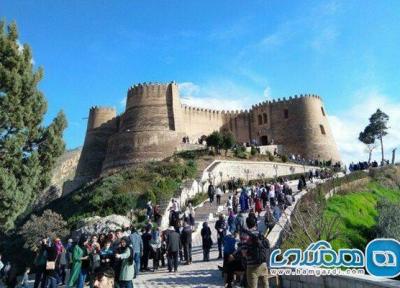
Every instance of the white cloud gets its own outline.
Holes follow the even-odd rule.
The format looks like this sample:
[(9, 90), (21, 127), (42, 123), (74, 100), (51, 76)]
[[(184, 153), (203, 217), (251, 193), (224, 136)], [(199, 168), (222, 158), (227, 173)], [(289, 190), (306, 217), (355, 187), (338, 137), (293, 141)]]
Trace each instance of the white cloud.
[(190, 97), (196, 95), (198, 95), (200, 88), (199, 86), (191, 82), (184, 82), (179, 84), (179, 91), (181, 96), (184, 97)]
[(311, 47), (315, 50), (320, 52), (324, 50), (324, 48), (328, 47), (334, 43), (339, 34), (336, 28), (332, 26), (330, 26), (316, 32), (317, 35), (314, 38), (311, 42)]
[(20, 41), (18, 40), (16, 41), (18, 46), (18, 50), (21, 54), (22, 53), (24, 48)]
[[(353, 161), (367, 160), (368, 156), (365, 150), (365, 145), (358, 140), (358, 135), (364, 128), (368, 124), (369, 118), (378, 108), (389, 115), (388, 130), (388, 135), (384, 137), (385, 159), (391, 160), (391, 152), (393, 148), (400, 147), (400, 102), (396, 102), (392, 100), (387, 96), (374, 89), (355, 92), (354, 98), (360, 101), (348, 109), (329, 117), (330, 124), (340, 152), (343, 160), (347, 164)], [(380, 146), (374, 151), (372, 158), (378, 161), (381, 159)], [(398, 161), (400, 157), (397, 157)]]
[(264, 97), (268, 100), (271, 100), (272, 99), (271, 94), (271, 89), (268, 85), (264, 90), (263, 93)]
[(254, 92), (236, 84), (230, 81), (215, 81), (215, 82), (206, 84), (201, 86), (190, 82), (184, 82), (179, 84), (179, 89), (182, 103), (194, 107), (214, 109), (219, 110), (240, 110), (245, 109), (253, 103), (249, 103), (249, 98), (256, 95)]
[(127, 99), (127, 97), (125, 97), (119, 101), (119, 105), (124, 108), (125, 108)]

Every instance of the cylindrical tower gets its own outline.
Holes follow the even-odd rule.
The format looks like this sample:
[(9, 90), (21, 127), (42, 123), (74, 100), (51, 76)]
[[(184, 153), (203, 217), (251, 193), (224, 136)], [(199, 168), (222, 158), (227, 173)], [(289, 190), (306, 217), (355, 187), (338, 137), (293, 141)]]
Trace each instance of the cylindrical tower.
[(328, 122), (327, 114), (322, 101), (320, 97), (316, 95), (305, 95), (300, 97), (291, 98), (287, 100), (270, 102), (267, 110), (270, 117), (271, 121), (267, 130), (275, 144), (282, 144), (285, 152), (289, 154), (299, 155), (305, 159), (316, 160), (325, 160), (340, 161), (340, 156)]
[(98, 177), (101, 173), (102, 164), (106, 154), (108, 141), (111, 135), (117, 132), (118, 120), (116, 116), (116, 111), (114, 108), (104, 107), (93, 107), (90, 109), (87, 128), (84, 144), (79, 162), (77, 167), (75, 179), (89, 180)]
[(177, 86), (174, 82), (167, 84), (139, 84), (129, 88), (125, 113), (121, 118), (119, 132), (111, 137), (108, 145), (107, 154), (103, 166), (103, 172), (115, 168), (121, 167), (135, 163), (151, 160), (160, 160), (173, 154), (176, 148), (184, 135), (183, 131), (182, 114)]

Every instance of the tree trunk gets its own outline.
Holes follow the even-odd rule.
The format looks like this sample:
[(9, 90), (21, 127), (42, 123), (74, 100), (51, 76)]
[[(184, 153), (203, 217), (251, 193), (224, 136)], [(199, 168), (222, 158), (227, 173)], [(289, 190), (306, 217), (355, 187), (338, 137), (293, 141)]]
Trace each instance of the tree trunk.
[(383, 138), (381, 135), (380, 139), (381, 145), (382, 161), (382, 165), (384, 162), (384, 151), (383, 142)]
[(369, 165), (371, 161), (372, 150), (369, 150), (369, 154), (368, 163)]

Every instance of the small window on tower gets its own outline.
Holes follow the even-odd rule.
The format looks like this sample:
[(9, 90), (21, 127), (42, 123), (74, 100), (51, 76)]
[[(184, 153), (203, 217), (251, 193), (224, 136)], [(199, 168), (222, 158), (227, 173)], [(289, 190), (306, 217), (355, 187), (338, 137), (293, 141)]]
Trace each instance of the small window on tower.
[(325, 116), (325, 112), (323, 107), (321, 107), (322, 115)]
[(258, 125), (262, 125), (262, 115), (258, 115)]
[(322, 134), (325, 135), (326, 133), (323, 125), (320, 125), (320, 129)]
[(268, 121), (267, 116), (267, 115), (265, 112), (263, 115), (263, 121), (265, 125)]
[(288, 119), (289, 114), (288, 109), (284, 109), (284, 118), (287, 119)]

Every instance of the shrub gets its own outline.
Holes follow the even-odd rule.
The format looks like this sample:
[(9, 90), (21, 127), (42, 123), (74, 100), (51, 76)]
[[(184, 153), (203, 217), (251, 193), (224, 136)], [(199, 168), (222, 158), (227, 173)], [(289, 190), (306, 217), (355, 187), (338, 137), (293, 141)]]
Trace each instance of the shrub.
[(223, 143), (223, 136), (220, 132), (216, 131), (215, 131), (208, 135), (206, 139), (207, 145), (208, 147), (212, 147), (214, 148), (216, 153), (219, 154), (219, 149), (222, 147)]
[(55, 237), (63, 238), (68, 235), (67, 223), (62, 216), (50, 210), (45, 210), (41, 216), (31, 215), (30, 219), (24, 224), (19, 232), (25, 242), (24, 247), (32, 251), (36, 251), (39, 247), (39, 242), (43, 239), (49, 237), (52, 239), (57, 238)]
[(234, 156), (239, 158), (246, 159), (247, 159), (246, 147), (245, 147), (241, 145), (240, 145), (236, 147), (234, 151)]
[(282, 162), (286, 163), (288, 161), (288, 157), (286, 155), (282, 155), (281, 158)]
[(378, 237), (400, 239), (400, 220), (399, 216), (400, 204), (393, 203), (385, 199), (383, 199), (378, 201), (377, 206), (378, 213), (377, 220), (377, 233)]
[(269, 161), (273, 161), (274, 159), (274, 158), (273, 154), (269, 151), (266, 152), (266, 153)]
[(253, 156), (257, 154), (258, 153), (258, 149), (257, 151), (256, 147), (252, 146), (251, 149), (250, 154)]

